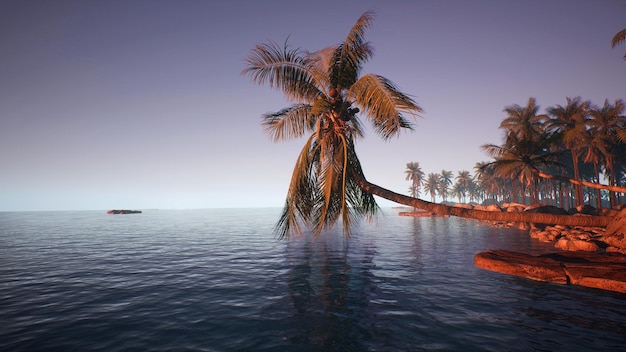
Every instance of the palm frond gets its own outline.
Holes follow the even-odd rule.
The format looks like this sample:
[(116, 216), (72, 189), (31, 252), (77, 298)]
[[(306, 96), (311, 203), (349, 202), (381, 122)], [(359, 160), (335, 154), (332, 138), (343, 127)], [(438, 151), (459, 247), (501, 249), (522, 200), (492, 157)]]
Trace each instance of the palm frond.
[(618, 45), (622, 43), (626, 40), (626, 28), (616, 33), (611, 42), (612, 48), (614, 48)]
[(389, 80), (379, 75), (368, 74), (363, 76), (351, 86), (347, 93), (347, 97), (355, 102), (358, 106), (362, 107), (367, 116), (371, 121), (376, 132), (380, 134), (384, 139), (388, 139), (399, 134), (402, 128), (412, 129), (412, 124), (404, 118), (403, 114), (406, 113), (416, 116), (423, 110), (414, 102), (412, 98), (399, 91), (397, 87)]
[(301, 137), (304, 133), (313, 131), (317, 119), (317, 115), (312, 113), (312, 107), (307, 104), (297, 104), (283, 109), (277, 112), (264, 114), (262, 124), (266, 133), (268, 133), (274, 142), (290, 140)]
[(374, 12), (365, 12), (355, 23), (348, 34), (344, 42), (339, 45), (334, 52), (328, 74), (330, 79), (331, 86), (338, 88), (346, 88), (351, 86), (357, 79), (363, 65), (373, 54), (373, 48), (364, 39), (365, 29), (371, 25), (374, 16)]
[(626, 128), (621, 128), (616, 130), (616, 134), (619, 141), (623, 143), (626, 143)]
[(338, 46), (330, 46), (323, 49), (307, 54), (308, 60), (309, 58), (310, 67), (309, 71), (315, 85), (321, 89), (329, 89), (333, 87), (330, 82), (329, 74), (333, 56)]
[(315, 169), (319, 146), (316, 139), (316, 135), (312, 134), (308, 139), (300, 153), (294, 167), (290, 184), (281, 216), (275, 227), (275, 232), (279, 239), (287, 238), (290, 234), (302, 234), (301, 223), (307, 225), (311, 223), (310, 216), (315, 203), (316, 193), (316, 176)]
[(502, 154), (509, 152), (505, 147), (496, 145), (494, 144), (486, 144), (481, 146), (481, 149), (487, 153), (487, 155), (493, 158), (497, 158), (501, 157)]
[(241, 74), (250, 76), (253, 82), (261, 85), (268, 84), (271, 88), (280, 90), (284, 93), (286, 98), (293, 101), (310, 101), (319, 95), (321, 91), (315, 86), (310, 71), (310, 61), (307, 55), (297, 48), (290, 48), (286, 41), (283, 47), (271, 41), (268, 43), (257, 45), (249, 54), (246, 59), (247, 67)]

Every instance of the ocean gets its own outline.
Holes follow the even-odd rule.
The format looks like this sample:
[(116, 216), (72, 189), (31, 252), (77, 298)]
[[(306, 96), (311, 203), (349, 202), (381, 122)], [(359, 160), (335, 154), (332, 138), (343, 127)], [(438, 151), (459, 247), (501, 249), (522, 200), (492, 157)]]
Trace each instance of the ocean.
[(287, 241), (278, 241), (272, 231), (281, 209), (144, 210), (143, 214), (109, 215), (102, 211), (29, 212), (0, 212), (0, 351), (626, 351), (626, 295), (587, 288), (538, 282), (474, 268), (473, 255), (487, 249), (504, 249), (536, 254), (552, 250), (551, 245), (531, 240), (526, 231), (490, 228), (474, 221), (455, 218), (417, 218), (397, 216), (397, 209), (386, 209), (374, 223), (361, 223), (346, 240), (339, 229), (318, 236), (306, 235)]

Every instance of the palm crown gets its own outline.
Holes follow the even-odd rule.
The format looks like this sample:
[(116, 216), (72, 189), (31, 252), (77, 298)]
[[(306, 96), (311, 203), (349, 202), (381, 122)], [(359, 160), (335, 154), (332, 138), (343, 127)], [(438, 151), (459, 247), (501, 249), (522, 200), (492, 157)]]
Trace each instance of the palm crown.
[(276, 141), (288, 140), (310, 134), (296, 162), (282, 215), (276, 227), (277, 234), (282, 238), (294, 232), (301, 232), (301, 223), (311, 228), (318, 234), (323, 230), (332, 227), (341, 216), (344, 233), (349, 234), (351, 221), (362, 216), (369, 217), (376, 212), (377, 206), (372, 195), (360, 188), (356, 181), (363, 178), (362, 170), (354, 148), (355, 139), (363, 136), (364, 132), (359, 116), (363, 116), (371, 122), (374, 130), (386, 140), (399, 134), (402, 129), (412, 129), (411, 123), (405, 118), (405, 114), (416, 115), (423, 110), (409, 96), (401, 92), (390, 80), (378, 75), (361, 73), (363, 66), (373, 54), (373, 49), (364, 39), (364, 30), (372, 24), (373, 12), (366, 12), (360, 17), (340, 44), (312, 52), (292, 48), (286, 43), (282, 47), (273, 42), (257, 45), (246, 58), (247, 68), (242, 72), (258, 84), (266, 84), (283, 92), (292, 105), (274, 113), (264, 114), (262, 123), (266, 131)]

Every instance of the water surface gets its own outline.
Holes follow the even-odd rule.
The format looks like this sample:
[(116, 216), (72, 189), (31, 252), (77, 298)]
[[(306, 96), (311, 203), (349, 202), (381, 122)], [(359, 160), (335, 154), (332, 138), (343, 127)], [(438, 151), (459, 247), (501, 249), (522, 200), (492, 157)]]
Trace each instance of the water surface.
[(620, 294), (587, 288), (542, 283), (486, 271), (473, 266), (473, 254), (489, 249), (505, 249), (537, 254), (552, 248), (530, 238), (525, 231), (489, 228), (464, 219), (398, 217), (391, 208), (374, 224), (362, 224), (347, 241), (338, 230), (315, 238), (308, 236), (289, 241), (276, 241), (272, 229), (280, 209), (216, 209), (208, 210), (152, 210), (142, 214), (110, 215), (100, 211), (68, 212), (0, 212), (0, 322), (0, 350), (7, 351), (245, 351), (591, 351), (626, 351), (626, 297)]

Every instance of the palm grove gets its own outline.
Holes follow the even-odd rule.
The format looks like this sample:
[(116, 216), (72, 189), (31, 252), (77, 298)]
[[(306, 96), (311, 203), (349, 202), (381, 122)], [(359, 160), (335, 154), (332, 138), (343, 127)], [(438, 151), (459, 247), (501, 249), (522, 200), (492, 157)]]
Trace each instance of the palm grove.
[[(437, 195), (444, 201), (455, 198), (460, 202), (514, 202), (536, 204), (547, 204), (565, 208), (571, 208), (585, 204), (591, 204), (598, 208), (613, 207), (623, 202), (624, 185), (626, 181), (626, 147), (624, 136), (626, 125), (626, 104), (621, 99), (611, 102), (607, 100), (600, 106), (576, 97), (566, 99), (566, 104), (549, 107), (546, 114), (539, 114), (539, 107), (533, 97), (529, 99), (526, 106), (513, 105), (505, 107), (506, 116), (500, 125), (505, 137), (502, 145), (486, 144), (481, 148), (495, 160), (476, 163), (473, 176), (466, 170), (459, 171), (455, 177), (451, 171), (443, 170), (439, 173), (424, 174), (418, 162), (411, 162), (406, 165), (406, 179), (412, 182), (408, 193), (417, 198), (422, 190), (434, 200)], [(600, 184), (608, 181), (608, 185)]]
[(334, 226), (340, 219), (345, 234), (349, 236), (352, 223), (363, 217), (370, 219), (378, 210), (374, 195), (402, 204), (444, 214), (487, 220), (589, 226), (606, 226), (610, 218), (600, 216), (586, 217), (533, 213), (514, 213), (492, 212), (448, 206), (397, 193), (366, 181), (355, 148), (355, 140), (364, 136), (362, 117), (371, 124), (374, 131), (385, 140), (398, 135), (403, 130), (413, 128), (406, 116), (418, 116), (423, 110), (409, 95), (402, 92), (391, 80), (376, 74), (362, 74), (363, 65), (372, 57), (373, 49), (364, 37), (365, 31), (373, 22), (373, 12), (366, 12), (358, 18), (342, 43), (311, 52), (272, 42), (257, 45), (248, 55), (243, 73), (249, 76), (254, 83), (267, 85), (282, 92), (291, 105), (276, 112), (263, 115), (262, 125), (275, 142), (294, 139), (307, 136), (303, 147), (296, 161), (283, 210), (276, 226), (277, 235), (281, 238), (302, 232), (304, 226), (317, 234)]

